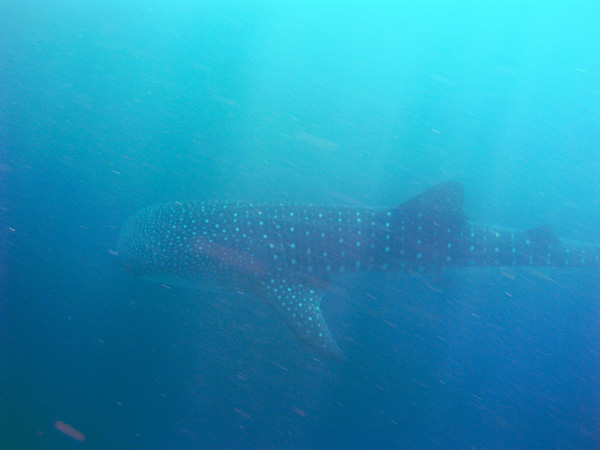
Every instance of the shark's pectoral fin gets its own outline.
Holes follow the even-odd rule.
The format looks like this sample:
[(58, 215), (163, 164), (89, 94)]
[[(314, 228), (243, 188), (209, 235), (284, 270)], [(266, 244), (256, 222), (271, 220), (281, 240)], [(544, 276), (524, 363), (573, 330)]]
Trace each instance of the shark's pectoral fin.
[(342, 352), (333, 338), (321, 313), (320, 304), (322, 293), (311, 287), (304, 285), (291, 277), (275, 277), (263, 283), (262, 294), (265, 298), (286, 321), (295, 333), (308, 345), (324, 356), (339, 359), (344, 359)]

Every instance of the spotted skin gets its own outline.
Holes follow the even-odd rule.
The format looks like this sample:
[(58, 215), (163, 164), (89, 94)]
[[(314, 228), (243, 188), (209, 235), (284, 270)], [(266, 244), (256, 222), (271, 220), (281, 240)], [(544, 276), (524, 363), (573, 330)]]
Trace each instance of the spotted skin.
[(321, 314), (320, 303), (325, 287), (334, 276), (359, 271), (382, 271), (425, 270), (445, 266), (539, 266), (600, 267), (600, 246), (558, 240), (548, 228), (541, 227), (524, 232), (480, 225), (467, 221), (462, 210), (463, 188), (459, 183), (450, 182), (436, 186), (398, 207), (387, 210), (290, 205), (207, 202), (174, 203), (152, 206), (133, 215), (122, 229), (117, 252), (122, 263), (135, 273), (158, 279), (182, 279), (201, 285), (209, 284), (254, 294), (265, 299), (279, 313), (302, 340), (323, 355), (339, 358), (343, 357)]

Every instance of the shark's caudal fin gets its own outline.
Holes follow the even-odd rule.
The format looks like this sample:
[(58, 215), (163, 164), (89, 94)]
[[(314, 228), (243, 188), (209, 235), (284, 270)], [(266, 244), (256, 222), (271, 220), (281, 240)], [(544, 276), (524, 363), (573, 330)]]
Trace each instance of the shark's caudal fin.
[(304, 285), (292, 277), (274, 277), (263, 283), (263, 295), (275, 309), (286, 321), (295, 333), (308, 345), (324, 356), (336, 359), (344, 359), (342, 352), (333, 338), (321, 313), (320, 304), (322, 293), (313, 288)]

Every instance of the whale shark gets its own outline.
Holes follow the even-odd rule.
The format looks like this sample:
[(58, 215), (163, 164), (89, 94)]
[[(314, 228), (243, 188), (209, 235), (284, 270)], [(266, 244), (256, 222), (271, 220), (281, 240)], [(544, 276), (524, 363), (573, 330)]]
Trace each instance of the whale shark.
[(321, 311), (321, 301), (328, 287), (338, 276), (363, 271), (427, 271), (447, 267), (545, 266), (560, 267), (600, 267), (600, 246), (557, 238), (550, 227), (542, 226), (523, 231), (479, 224), (468, 220), (463, 210), (464, 189), (461, 183), (451, 181), (437, 185), (396, 207), (381, 209), (290, 204), (263, 204), (215, 201), (159, 204), (142, 210), (130, 217), (122, 228), (117, 247), (118, 258), (132, 273), (163, 282), (189, 284), (204, 288), (213, 287), (251, 294), (264, 300), (283, 318), (298, 337), (321, 356), (343, 359), (343, 354), (329, 330)]

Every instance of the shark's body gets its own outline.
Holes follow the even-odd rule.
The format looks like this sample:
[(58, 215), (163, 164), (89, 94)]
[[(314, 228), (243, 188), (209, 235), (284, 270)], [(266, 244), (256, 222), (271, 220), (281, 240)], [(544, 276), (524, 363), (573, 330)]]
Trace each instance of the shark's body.
[(462, 211), (463, 189), (459, 183), (449, 182), (437, 186), (396, 208), (385, 210), (288, 205), (263, 205), (215, 202), (174, 203), (154, 206), (139, 212), (129, 219), (120, 236), (118, 248), (119, 259), (135, 273), (156, 278), (180, 279), (200, 284), (208, 283), (260, 296), (277, 310), (299, 337), (322, 354), (338, 358), (342, 355), (321, 314), (320, 303), (326, 283), (337, 275), (361, 271), (387, 271), (420, 270), (445, 266), (553, 266), (600, 267), (600, 246), (558, 240), (548, 228), (541, 227), (525, 232), (482, 226), (467, 221)]

